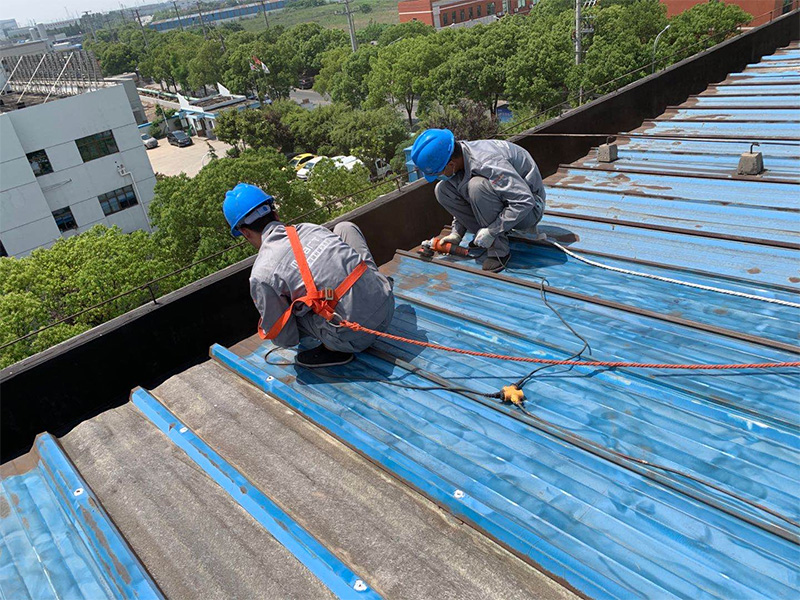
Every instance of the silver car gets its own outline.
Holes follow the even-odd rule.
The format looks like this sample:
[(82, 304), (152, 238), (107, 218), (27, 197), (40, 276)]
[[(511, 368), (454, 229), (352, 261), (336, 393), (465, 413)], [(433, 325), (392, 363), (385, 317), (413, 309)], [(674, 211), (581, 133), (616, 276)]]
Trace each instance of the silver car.
[(157, 139), (153, 137), (146, 133), (141, 134), (141, 138), (146, 149), (150, 149), (158, 147), (159, 144)]

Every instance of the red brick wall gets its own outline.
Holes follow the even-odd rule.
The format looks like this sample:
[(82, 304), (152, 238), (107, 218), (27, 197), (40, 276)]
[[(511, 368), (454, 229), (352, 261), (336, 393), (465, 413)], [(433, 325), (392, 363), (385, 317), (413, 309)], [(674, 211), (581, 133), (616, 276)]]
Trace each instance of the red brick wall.
[(429, 25), (433, 25), (432, 0), (403, 0), (398, 3), (399, 22), (401, 23), (416, 20)]
[[(748, 25), (757, 26), (766, 23), (782, 14), (783, 0), (723, 0), (727, 3), (737, 5), (754, 17), (753, 21)], [(667, 8), (667, 16), (671, 17), (684, 11), (698, 4), (707, 2), (709, 0), (660, 0)], [(800, 8), (800, 0), (793, 0), (793, 8)], [(773, 11), (771, 18), (769, 11)]]

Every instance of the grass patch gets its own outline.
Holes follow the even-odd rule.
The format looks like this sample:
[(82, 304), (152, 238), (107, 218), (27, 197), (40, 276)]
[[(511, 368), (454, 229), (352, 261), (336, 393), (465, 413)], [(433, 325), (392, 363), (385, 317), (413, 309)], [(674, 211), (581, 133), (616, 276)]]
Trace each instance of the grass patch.
[[(289, 7), (277, 12), (268, 12), (270, 25), (280, 25), (288, 28), (301, 23), (310, 22), (316, 22), (326, 27), (346, 30), (348, 26), (343, 3), (333, 3), (323, 6), (300, 8)], [(353, 18), (356, 29), (365, 28), (370, 22), (394, 24), (399, 23), (397, 4), (397, 0), (356, 0), (351, 3), (351, 8), (354, 12)], [(259, 13), (257, 17), (239, 21), (246, 31), (261, 31), (266, 27), (263, 15)], [(359, 7), (363, 5), (371, 6), (372, 12), (362, 12)]]

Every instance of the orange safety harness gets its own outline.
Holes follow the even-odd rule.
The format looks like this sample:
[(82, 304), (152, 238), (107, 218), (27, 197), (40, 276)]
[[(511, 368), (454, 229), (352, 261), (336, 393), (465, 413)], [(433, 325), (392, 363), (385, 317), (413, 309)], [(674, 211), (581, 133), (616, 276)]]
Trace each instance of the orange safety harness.
[(369, 266), (362, 260), (356, 267), (342, 282), (336, 289), (328, 288), (318, 290), (306, 259), (304, 251), (295, 227), (288, 225), (285, 229), (306, 289), (306, 294), (293, 300), (281, 316), (266, 333), (262, 327), (262, 319), (258, 324), (258, 333), (261, 339), (273, 339), (278, 336), (292, 316), (295, 305), (299, 303), (305, 304), (315, 313), (329, 321), (334, 317), (334, 311), (339, 301), (350, 289), (366, 271)]

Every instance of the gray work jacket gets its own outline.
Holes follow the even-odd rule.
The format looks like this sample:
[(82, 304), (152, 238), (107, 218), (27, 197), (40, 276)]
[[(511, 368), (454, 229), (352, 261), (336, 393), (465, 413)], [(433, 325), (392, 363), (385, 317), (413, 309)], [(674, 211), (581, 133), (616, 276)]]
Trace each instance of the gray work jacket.
[[(468, 197), (467, 185), (471, 177), (476, 175), (487, 178), (505, 206), (497, 218), (487, 229), (494, 236), (510, 231), (527, 216), (535, 206), (535, 195), (543, 204), (547, 198), (541, 174), (538, 167), (529, 152), (514, 143), (498, 140), (460, 141), (464, 159), (464, 169), (459, 180), (453, 179), (458, 191), (464, 198)], [(466, 233), (466, 229), (454, 219), (453, 229), (462, 236)]]
[[(251, 296), (262, 319), (262, 327), (267, 333), (294, 300), (305, 295), (306, 290), (283, 223), (272, 222), (262, 231), (262, 243), (250, 275)], [(313, 224), (300, 224), (295, 226), (317, 289), (337, 288), (362, 260), (358, 253), (327, 228)], [(394, 309), (394, 301), (391, 282), (374, 267), (370, 266), (338, 303), (335, 312), (341, 317), (372, 329), (385, 330), (391, 321)], [(309, 335), (321, 341), (330, 349), (345, 352), (359, 352), (367, 348), (374, 340), (372, 336), (336, 326), (313, 312), (304, 304), (298, 303), (293, 310), (293, 316), (272, 343), (282, 347), (290, 347), (298, 344), (301, 336)]]

